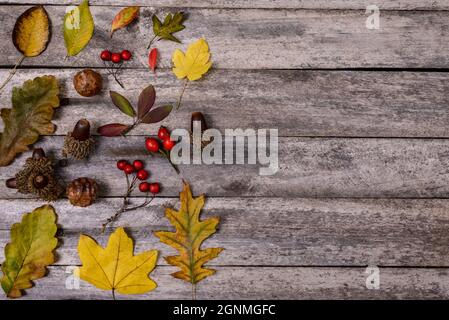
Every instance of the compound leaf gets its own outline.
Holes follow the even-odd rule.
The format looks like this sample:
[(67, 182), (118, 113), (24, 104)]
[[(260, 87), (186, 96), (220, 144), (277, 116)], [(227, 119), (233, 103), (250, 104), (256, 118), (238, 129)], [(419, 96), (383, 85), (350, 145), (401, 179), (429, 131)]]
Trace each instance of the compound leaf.
[(33, 287), (32, 280), (36, 280), (45, 276), (47, 270), (46, 267), (54, 262), (55, 258), (53, 252), (57, 245), (58, 241), (55, 235), (57, 231), (56, 216), (53, 206), (45, 205), (23, 216), (21, 223), (14, 224), (11, 228), (11, 241), (5, 246), (5, 260), (2, 265), (3, 276), (1, 280), (1, 286), (9, 298), (17, 298), (23, 295), (23, 290)]

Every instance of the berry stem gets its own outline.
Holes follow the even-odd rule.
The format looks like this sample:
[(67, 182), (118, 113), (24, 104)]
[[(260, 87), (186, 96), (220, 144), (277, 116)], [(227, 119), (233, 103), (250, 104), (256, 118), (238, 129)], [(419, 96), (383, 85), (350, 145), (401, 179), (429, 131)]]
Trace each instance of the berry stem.
[(168, 161), (172, 167), (176, 172), (179, 176), (180, 173), (179, 168), (171, 161), (169, 153), (164, 151), (165, 150), (159, 149), (159, 153), (161, 153)]

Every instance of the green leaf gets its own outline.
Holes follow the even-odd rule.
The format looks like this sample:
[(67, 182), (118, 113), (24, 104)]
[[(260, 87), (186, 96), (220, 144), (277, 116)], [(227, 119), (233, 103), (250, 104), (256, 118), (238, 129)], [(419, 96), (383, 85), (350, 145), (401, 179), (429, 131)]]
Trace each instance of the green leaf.
[(135, 111), (131, 104), (125, 97), (114, 91), (110, 91), (110, 95), (111, 99), (115, 106), (119, 108), (123, 113), (131, 117), (135, 117)]
[(2, 265), (2, 270), (3, 276), (1, 280), (1, 286), (9, 298), (17, 298), (22, 296), (22, 290), (30, 288), (34, 285), (31, 281), (44, 277), (46, 273), (46, 267), (54, 262), (55, 258), (53, 251), (56, 248), (58, 241), (55, 236), (57, 231), (56, 216), (53, 206), (45, 205), (29, 213), (24, 215), (21, 223), (17, 223), (12, 226), (10, 233), (11, 241), (5, 246), (5, 260)]
[(181, 23), (183, 23), (184, 17), (182, 12), (178, 12), (173, 15), (170, 13), (166, 16), (162, 24), (156, 15), (153, 15), (153, 31), (155, 35), (162, 39), (167, 40), (173, 41), (179, 43), (181, 42), (172, 34), (181, 31), (186, 27)]
[(48, 135), (54, 133), (55, 127), (51, 121), (53, 117), (54, 111), (59, 105), (59, 89), (57, 79), (53, 76), (43, 76), (25, 82), (22, 87), (13, 89), (12, 98), (12, 109), (1, 109), (0, 114), (4, 124), (4, 130), (0, 135), (0, 167), (9, 165), (18, 154), (28, 150), (28, 146), (36, 142), (40, 135)]
[(94, 21), (91, 13), (89, 8), (89, 4), (88, 0), (84, 0), (79, 6), (66, 14), (64, 18), (64, 38), (68, 56), (74, 56), (81, 52), (84, 48), (89, 42), (92, 37), (94, 30)]
[(172, 110), (173, 106), (169, 105), (167, 105), (155, 109), (150, 111), (145, 117), (143, 117), (141, 122), (144, 123), (148, 124), (160, 122), (168, 116)]

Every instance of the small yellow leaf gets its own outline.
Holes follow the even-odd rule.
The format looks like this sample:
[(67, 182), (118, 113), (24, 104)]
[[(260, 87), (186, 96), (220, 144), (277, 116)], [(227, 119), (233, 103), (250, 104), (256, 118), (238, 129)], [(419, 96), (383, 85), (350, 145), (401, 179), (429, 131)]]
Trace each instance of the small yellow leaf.
[(49, 18), (45, 9), (41, 6), (35, 6), (25, 11), (17, 20), (14, 27), (12, 36), (14, 45), (25, 57), (32, 57), (40, 55), (46, 48), (50, 38)]
[(155, 289), (158, 285), (149, 277), (149, 273), (155, 268), (158, 254), (158, 250), (152, 250), (144, 252), (138, 255), (133, 255), (133, 241), (126, 233), (123, 228), (117, 228), (110, 237), (106, 248), (101, 247), (95, 240), (90, 237), (85, 235), (81, 235), (78, 246), (78, 251), (82, 265), (80, 269), (80, 278), (92, 284), (100, 289), (116, 291), (122, 294), (142, 294)]
[(185, 54), (180, 50), (176, 49), (173, 54), (172, 60), (174, 64), (173, 72), (179, 80), (187, 77), (188, 80), (192, 81), (200, 79), (210, 68), (212, 64), (210, 60), (210, 55), (209, 48), (208, 44), (205, 39), (201, 38), (197, 42), (190, 44)]
[(45, 205), (29, 213), (24, 215), (21, 223), (14, 224), (11, 228), (11, 242), (5, 246), (5, 261), (2, 265), (3, 276), (1, 280), (1, 286), (9, 298), (17, 298), (22, 296), (22, 290), (30, 288), (33, 286), (32, 280), (36, 280), (45, 276), (46, 272), (46, 267), (54, 262), (54, 257), (53, 250), (56, 248), (58, 241), (55, 235), (57, 230), (56, 219), (56, 215), (52, 206)]
[(194, 199), (189, 186), (186, 182), (184, 188), (180, 195), (181, 206), (179, 212), (167, 207), (165, 215), (176, 229), (176, 232), (159, 231), (154, 233), (164, 243), (178, 250), (180, 254), (176, 256), (170, 256), (165, 258), (167, 262), (171, 265), (179, 267), (181, 270), (172, 274), (176, 278), (195, 284), (208, 276), (213, 275), (215, 270), (208, 268), (204, 268), (202, 265), (217, 257), (224, 248), (209, 248), (201, 250), (201, 243), (216, 232), (216, 228), (219, 223), (219, 217), (212, 217), (204, 220), (200, 220), (200, 213), (205, 201), (204, 194)]

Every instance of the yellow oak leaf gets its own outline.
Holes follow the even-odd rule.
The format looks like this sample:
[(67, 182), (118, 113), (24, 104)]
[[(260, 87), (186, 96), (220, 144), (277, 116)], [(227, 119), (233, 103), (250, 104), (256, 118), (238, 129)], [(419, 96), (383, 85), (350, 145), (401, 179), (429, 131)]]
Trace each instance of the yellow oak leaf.
[(216, 228), (220, 221), (219, 217), (212, 217), (204, 220), (200, 220), (200, 213), (204, 205), (205, 199), (204, 194), (194, 199), (189, 185), (184, 182), (184, 187), (180, 195), (181, 206), (178, 212), (168, 207), (164, 213), (171, 223), (176, 228), (176, 232), (160, 231), (154, 233), (164, 243), (171, 246), (179, 251), (179, 255), (165, 257), (165, 260), (171, 265), (179, 267), (181, 270), (172, 274), (175, 277), (189, 282), (193, 285), (205, 278), (214, 274), (215, 270), (208, 268), (204, 268), (202, 265), (217, 257), (224, 248), (209, 248), (201, 250), (201, 243), (216, 232)]
[(133, 240), (126, 233), (123, 228), (120, 227), (111, 234), (106, 248), (101, 247), (95, 240), (90, 237), (85, 235), (81, 235), (78, 246), (78, 251), (82, 265), (79, 271), (80, 278), (92, 284), (96, 287), (103, 290), (112, 290), (113, 297), (115, 298), (115, 292), (123, 294), (142, 294), (155, 289), (158, 285), (148, 276), (156, 266), (158, 251), (154, 250), (147, 251), (137, 255), (133, 254)]
[(52, 206), (44, 205), (23, 216), (21, 223), (14, 224), (11, 228), (11, 241), (5, 246), (5, 260), (1, 267), (3, 275), (1, 282), (1, 286), (9, 298), (17, 298), (22, 296), (23, 290), (33, 287), (32, 281), (44, 277), (47, 271), (46, 267), (54, 262), (55, 259), (53, 251), (56, 248), (58, 241), (55, 235), (57, 231), (56, 219), (56, 215)]
[(192, 81), (200, 79), (210, 68), (212, 64), (210, 60), (210, 55), (208, 43), (202, 38), (197, 41), (189, 45), (188, 49), (186, 50), (185, 55), (180, 49), (176, 49), (173, 54), (172, 60), (174, 64), (173, 72), (179, 80), (187, 77), (188, 80)]

